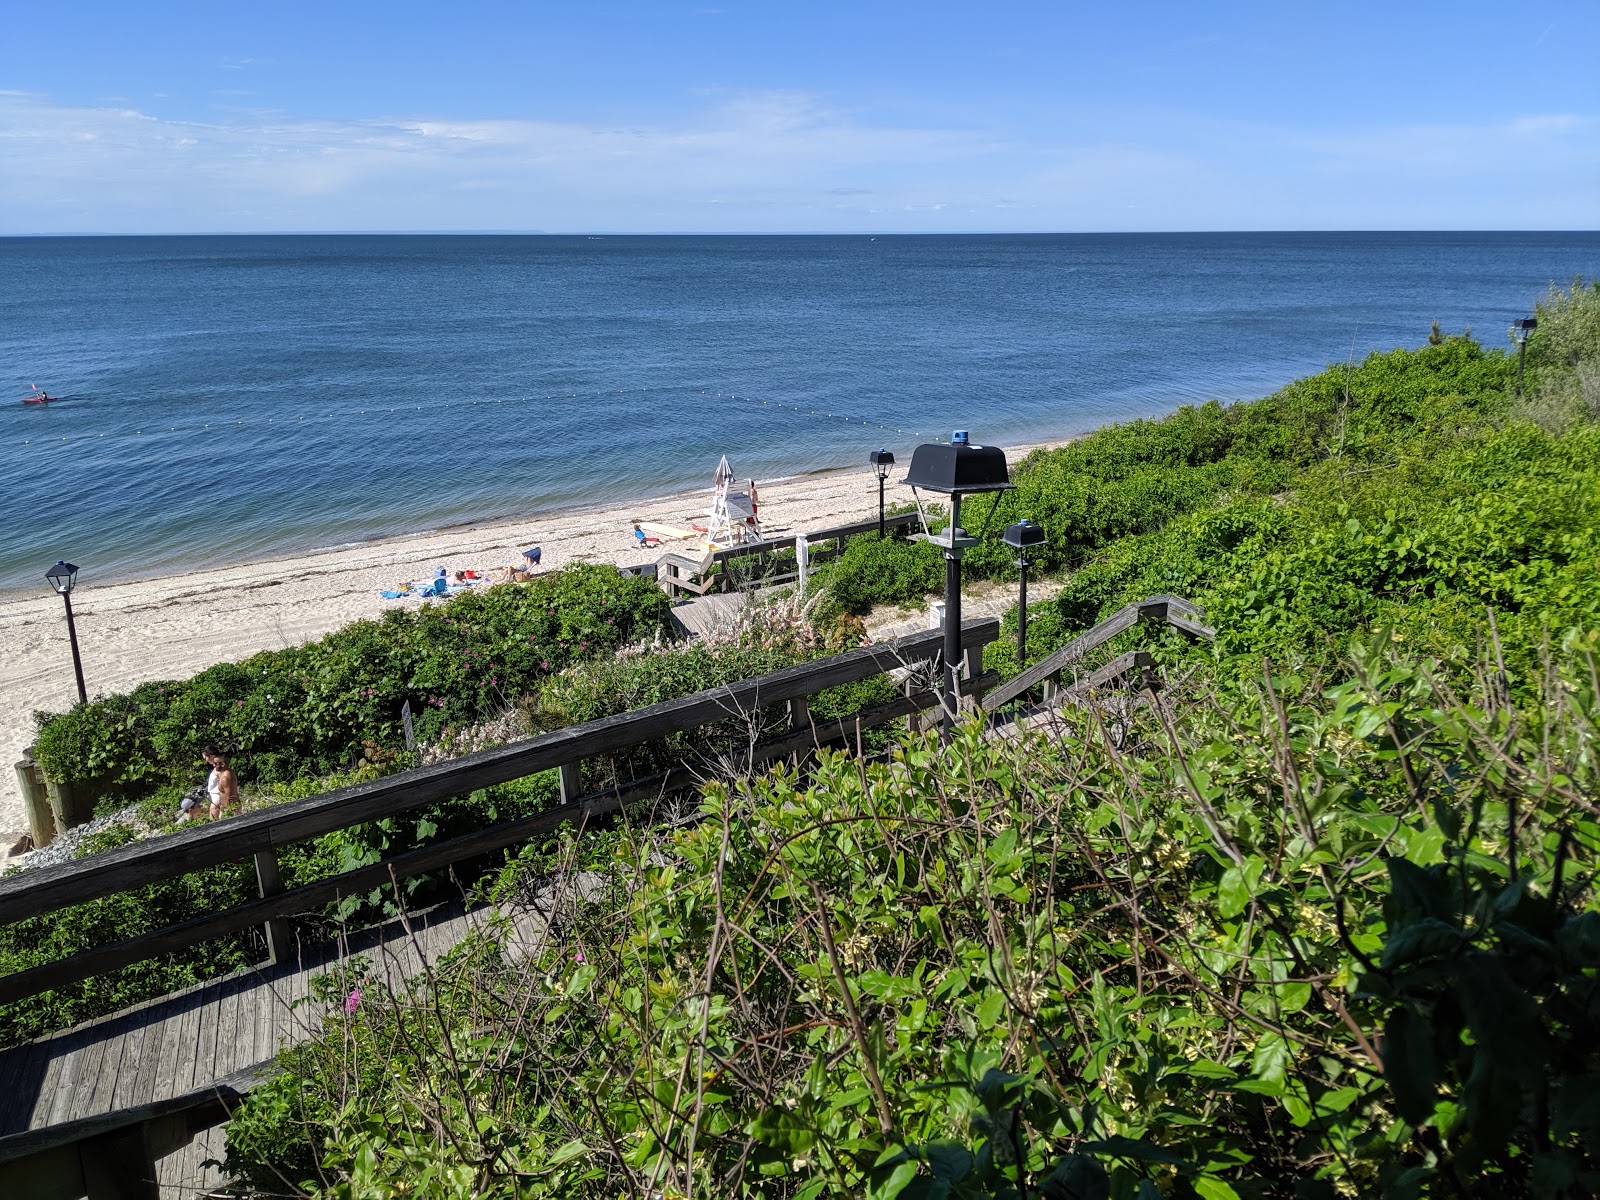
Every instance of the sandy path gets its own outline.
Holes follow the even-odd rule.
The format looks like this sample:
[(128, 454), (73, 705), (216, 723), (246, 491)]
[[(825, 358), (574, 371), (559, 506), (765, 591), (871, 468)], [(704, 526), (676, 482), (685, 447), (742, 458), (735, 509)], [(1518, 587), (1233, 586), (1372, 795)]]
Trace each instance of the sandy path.
[[(601, 510), (591, 509), (475, 528), (450, 530), (198, 572), (124, 583), (97, 584), (86, 569), (72, 597), (89, 696), (125, 692), (143, 681), (185, 678), (216, 663), (295, 645), (414, 600), (384, 600), (378, 593), (404, 579), (431, 579), (435, 568), (490, 570), (517, 559), (523, 547), (541, 546), (543, 570), (578, 560), (628, 565), (652, 561), (675, 543), (648, 550), (638, 548), (630, 532), (634, 520), (681, 526), (705, 512), (710, 500), (709, 489)], [(13, 765), (34, 737), (34, 710), (60, 711), (74, 703), (75, 688), (62, 605), (41, 580), (40, 593), (0, 597), (0, 854), (27, 828)], [(770, 538), (875, 516), (878, 488), (871, 468), (862, 466), (758, 485), (764, 530)], [(909, 498), (904, 488), (891, 487), (891, 500)], [(1014, 464), (1027, 448), (1007, 452)], [(676, 543), (698, 556), (696, 543)]]

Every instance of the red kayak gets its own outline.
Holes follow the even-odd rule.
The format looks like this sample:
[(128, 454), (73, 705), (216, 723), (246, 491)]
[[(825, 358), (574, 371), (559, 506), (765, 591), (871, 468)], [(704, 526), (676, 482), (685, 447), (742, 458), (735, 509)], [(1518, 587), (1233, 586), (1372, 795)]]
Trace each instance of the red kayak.
[(43, 405), (59, 399), (59, 396), (52, 396), (34, 384), (30, 384), (32, 391), (20, 399), (23, 404), (34, 404)]

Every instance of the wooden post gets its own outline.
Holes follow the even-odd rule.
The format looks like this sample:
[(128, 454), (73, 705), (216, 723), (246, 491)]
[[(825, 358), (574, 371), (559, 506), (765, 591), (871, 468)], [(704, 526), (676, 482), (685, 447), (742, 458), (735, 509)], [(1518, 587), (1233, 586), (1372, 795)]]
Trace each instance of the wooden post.
[[(264, 898), (285, 891), (276, 850), (269, 848), (254, 854), (259, 894)], [(281, 918), (270, 918), (264, 925), (270, 963), (276, 965), (287, 961), (290, 949), (290, 935), (287, 921)]]
[(582, 796), (582, 780), (581, 763), (566, 763), (559, 766), (560, 792), (560, 799), (563, 804), (570, 803)]
[(79, 1154), (87, 1200), (160, 1200), (160, 1190), (157, 1184), (155, 1163), (146, 1140), (143, 1124), (128, 1127), (87, 1140), (80, 1144)]
[[(802, 696), (791, 699), (786, 703), (789, 729), (796, 732), (810, 730), (809, 705), (809, 697)], [(794, 762), (797, 768), (809, 760), (811, 751), (808, 749), (804, 751), (795, 751)]]
[(43, 775), (29, 748), (23, 751), (22, 759), (14, 765), (33, 844), (36, 849), (47, 845), (56, 837), (57, 829)]

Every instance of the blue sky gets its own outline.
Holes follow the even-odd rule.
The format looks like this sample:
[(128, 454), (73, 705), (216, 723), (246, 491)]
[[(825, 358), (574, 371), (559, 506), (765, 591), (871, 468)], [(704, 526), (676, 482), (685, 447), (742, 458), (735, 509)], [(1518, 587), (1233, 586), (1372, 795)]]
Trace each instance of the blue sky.
[(0, 234), (346, 230), (478, 230), (752, 232), (1113, 231), (1251, 229), (1594, 229), (1600, 222), (1600, 4), (1583, 3), (1183, 4), (804, 2), (610, 3), (88, 3), (0, 0)]

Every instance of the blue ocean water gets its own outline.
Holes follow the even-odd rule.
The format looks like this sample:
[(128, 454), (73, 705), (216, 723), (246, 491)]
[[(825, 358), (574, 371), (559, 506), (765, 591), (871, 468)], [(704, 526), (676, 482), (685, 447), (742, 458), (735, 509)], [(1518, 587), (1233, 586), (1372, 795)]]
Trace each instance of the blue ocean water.
[[(42, 589), (42, 571), (60, 556), (80, 564), (83, 582), (118, 579), (705, 485), (723, 452), (740, 475), (765, 479), (858, 462), (880, 445), (900, 453), (960, 426), (988, 444), (1046, 440), (1193, 402), (1255, 397), (1352, 354), (1424, 342), (1432, 320), (1497, 346), (1551, 283), (1600, 274), (1600, 233), (1351, 233), (1290, 234), (715, 237), (447, 236), (281, 236), (0, 239), (0, 385), (0, 581), (0, 589)], [(15, 403), (31, 381), (65, 398), (45, 409)]]

